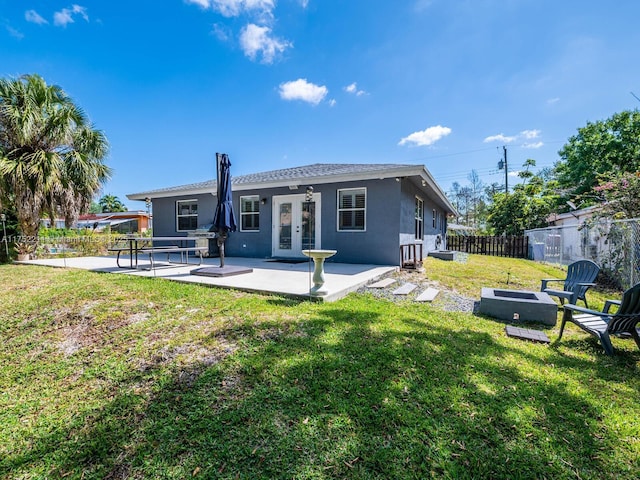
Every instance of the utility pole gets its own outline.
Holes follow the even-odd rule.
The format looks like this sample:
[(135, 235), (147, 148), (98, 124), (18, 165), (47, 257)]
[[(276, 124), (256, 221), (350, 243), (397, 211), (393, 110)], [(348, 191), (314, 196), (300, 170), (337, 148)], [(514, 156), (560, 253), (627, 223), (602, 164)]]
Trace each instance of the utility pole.
[(505, 193), (508, 194), (508, 173), (507, 154), (507, 150), (506, 146), (503, 146), (503, 156), (504, 154), (503, 160), (498, 161), (498, 169), (503, 169), (504, 167), (505, 173)]
[(508, 194), (508, 173), (507, 154), (507, 150), (506, 146), (503, 146), (504, 158), (505, 179), (505, 193)]

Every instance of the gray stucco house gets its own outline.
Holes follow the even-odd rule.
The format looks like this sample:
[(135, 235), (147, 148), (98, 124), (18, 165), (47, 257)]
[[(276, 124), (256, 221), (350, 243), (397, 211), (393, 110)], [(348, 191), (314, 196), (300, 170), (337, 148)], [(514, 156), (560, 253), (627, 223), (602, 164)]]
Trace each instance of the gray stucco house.
[[(402, 244), (422, 244), (425, 257), (428, 251), (444, 247), (448, 215), (455, 215), (455, 209), (424, 165), (370, 164), (314, 164), (305, 166), (232, 177), (233, 206), (239, 230), (230, 234), (225, 247), (227, 256), (266, 258), (303, 258), (301, 250), (309, 248), (336, 249), (337, 253), (331, 260), (336, 262), (396, 265), (400, 263), (399, 251)], [(126, 195), (131, 200), (151, 200), (153, 208), (153, 236), (187, 236), (199, 227), (212, 223), (216, 205), (216, 179), (210, 181)]]

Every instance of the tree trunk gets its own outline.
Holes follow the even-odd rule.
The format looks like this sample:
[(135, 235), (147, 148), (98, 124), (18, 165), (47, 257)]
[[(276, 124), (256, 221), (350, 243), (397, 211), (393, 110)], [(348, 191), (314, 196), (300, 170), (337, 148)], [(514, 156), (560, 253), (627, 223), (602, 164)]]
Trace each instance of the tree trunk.
[(16, 195), (16, 212), (18, 220), (19, 231), (20, 235), (26, 237), (26, 241), (35, 240), (38, 234), (40, 226), (41, 208), (40, 202), (36, 201), (32, 192), (28, 189), (20, 189), (16, 188), (15, 197)]

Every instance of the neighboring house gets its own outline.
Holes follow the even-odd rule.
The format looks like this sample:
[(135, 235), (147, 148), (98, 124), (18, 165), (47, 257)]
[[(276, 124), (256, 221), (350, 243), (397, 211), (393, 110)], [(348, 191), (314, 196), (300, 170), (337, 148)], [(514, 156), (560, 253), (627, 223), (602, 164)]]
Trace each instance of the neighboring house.
[(477, 229), (473, 227), (459, 224), (448, 223), (447, 228), (447, 235), (452, 235), (467, 236), (476, 235)]
[[(444, 238), (447, 226), (447, 216), (456, 214), (455, 209), (425, 167), (420, 165), (373, 164), (315, 164), (305, 166), (232, 177), (233, 206), (239, 230), (230, 234), (225, 246), (227, 256), (267, 258), (304, 258), (301, 251), (308, 248), (336, 249), (338, 253), (330, 260), (347, 263), (399, 264), (400, 244), (423, 243), (424, 253), (435, 248), (437, 235)], [(154, 236), (187, 236), (199, 227), (212, 223), (216, 205), (216, 180), (126, 195), (131, 200), (151, 199), (154, 213)], [(308, 186), (313, 188), (311, 202), (307, 201)]]
[(592, 206), (586, 208), (573, 210), (565, 213), (553, 213), (546, 219), (550, 226), (554, 226), (558, 227), (567, 226), (582, 226), (586, 221), (591, 219), (595, 212), (599, 210), (602, 206)]
[(594, 215), (602, 207), (597, 205), (581, 209), (576, 209), (563, 213), (553, 213), (547, 219), (549, 227), (529, 230), (525, 231), (525, 235), (529, 237), (529, 243), (531, 247), (531, 257), (535, 260), (567, 264), (580, 259), (586, 258), (596, 260), (597, 252), (605, 248), (606, 238), (598, 233), (598, 229), (585, 228)]
[[(126, 212), (117, 212), (80, 215), (74, 227), (80, 229), (90, 229), (98, 231), (102, 231), (109, 226), (112, 233), (145, 233), (150, 227), (150, 216), (147, 212), (141, 211), (128, 211)], [(65, 223), (64, 219), (56, 219), (55, 224), (55, 228), (65, 228)], [(46, 227), (50, 227), (50, 221), (47, 217), (41, 220), (41, 224)]]

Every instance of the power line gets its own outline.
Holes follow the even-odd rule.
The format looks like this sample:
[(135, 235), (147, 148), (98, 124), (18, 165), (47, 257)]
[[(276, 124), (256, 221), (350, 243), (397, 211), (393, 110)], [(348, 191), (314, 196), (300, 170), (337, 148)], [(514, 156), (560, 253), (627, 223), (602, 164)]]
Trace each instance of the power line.
[[(471, 172), (471, 170), (475, 171), (479, 176), (484, 176), (495, 175), (499, 174), (501, 170), (494, 167), (486, 167), (484, 168), (473, 168), (469, 170), (446, 173), (440, 175), (436, 175), (439, 180), (443, 180), (460, 179), (466, 178)], [(554, 164), (543, 164), (541, 165), (536, 165), (536, 169), (537, 168), (543, 169), (548, 167), (552, 167)], [(507, 173), (512, 173), (518, 171), (520, 171), (511, 167), (510, 167)]]
[[(480, 152), (493, 150), (494, 148), (499, 149), (499, 147), (486, 147), (478, 149), (445, 154), (420, 157), (416, 158), (415, 161), (424, 161), (432, 159), (445, 158), (453, 156), (464, 155), (472, 153), (476, 153)], [(566, 140), (552, 140), (550, 141), (545, 141), (544, 144), (549, 145), (561, 143), (566, 143)], [(531, 150), (531, 148), (528, 148), (523, 145), (517, 145), (509, 144), (508, 146), (511, 148), (519, 148), (525, 150)]]
[[(433, 175), (437, 182), (442, 183), (447, 182), (464, 181), (468, 181), (469, 172), (462, 172), (455, 174)], [(502, 175), (502, 171), (495, 169), (490, 169), (479, 172), (476, 169), (476, 172), (482, 181), (489, 183), (490, 180), (486, 177), (493, 177), (498, 175)], [(509, 168), (507, 175), (509, 175), (517, 172), (520, 170)], [(545, 168), (544, 164), (541, 168)]]

